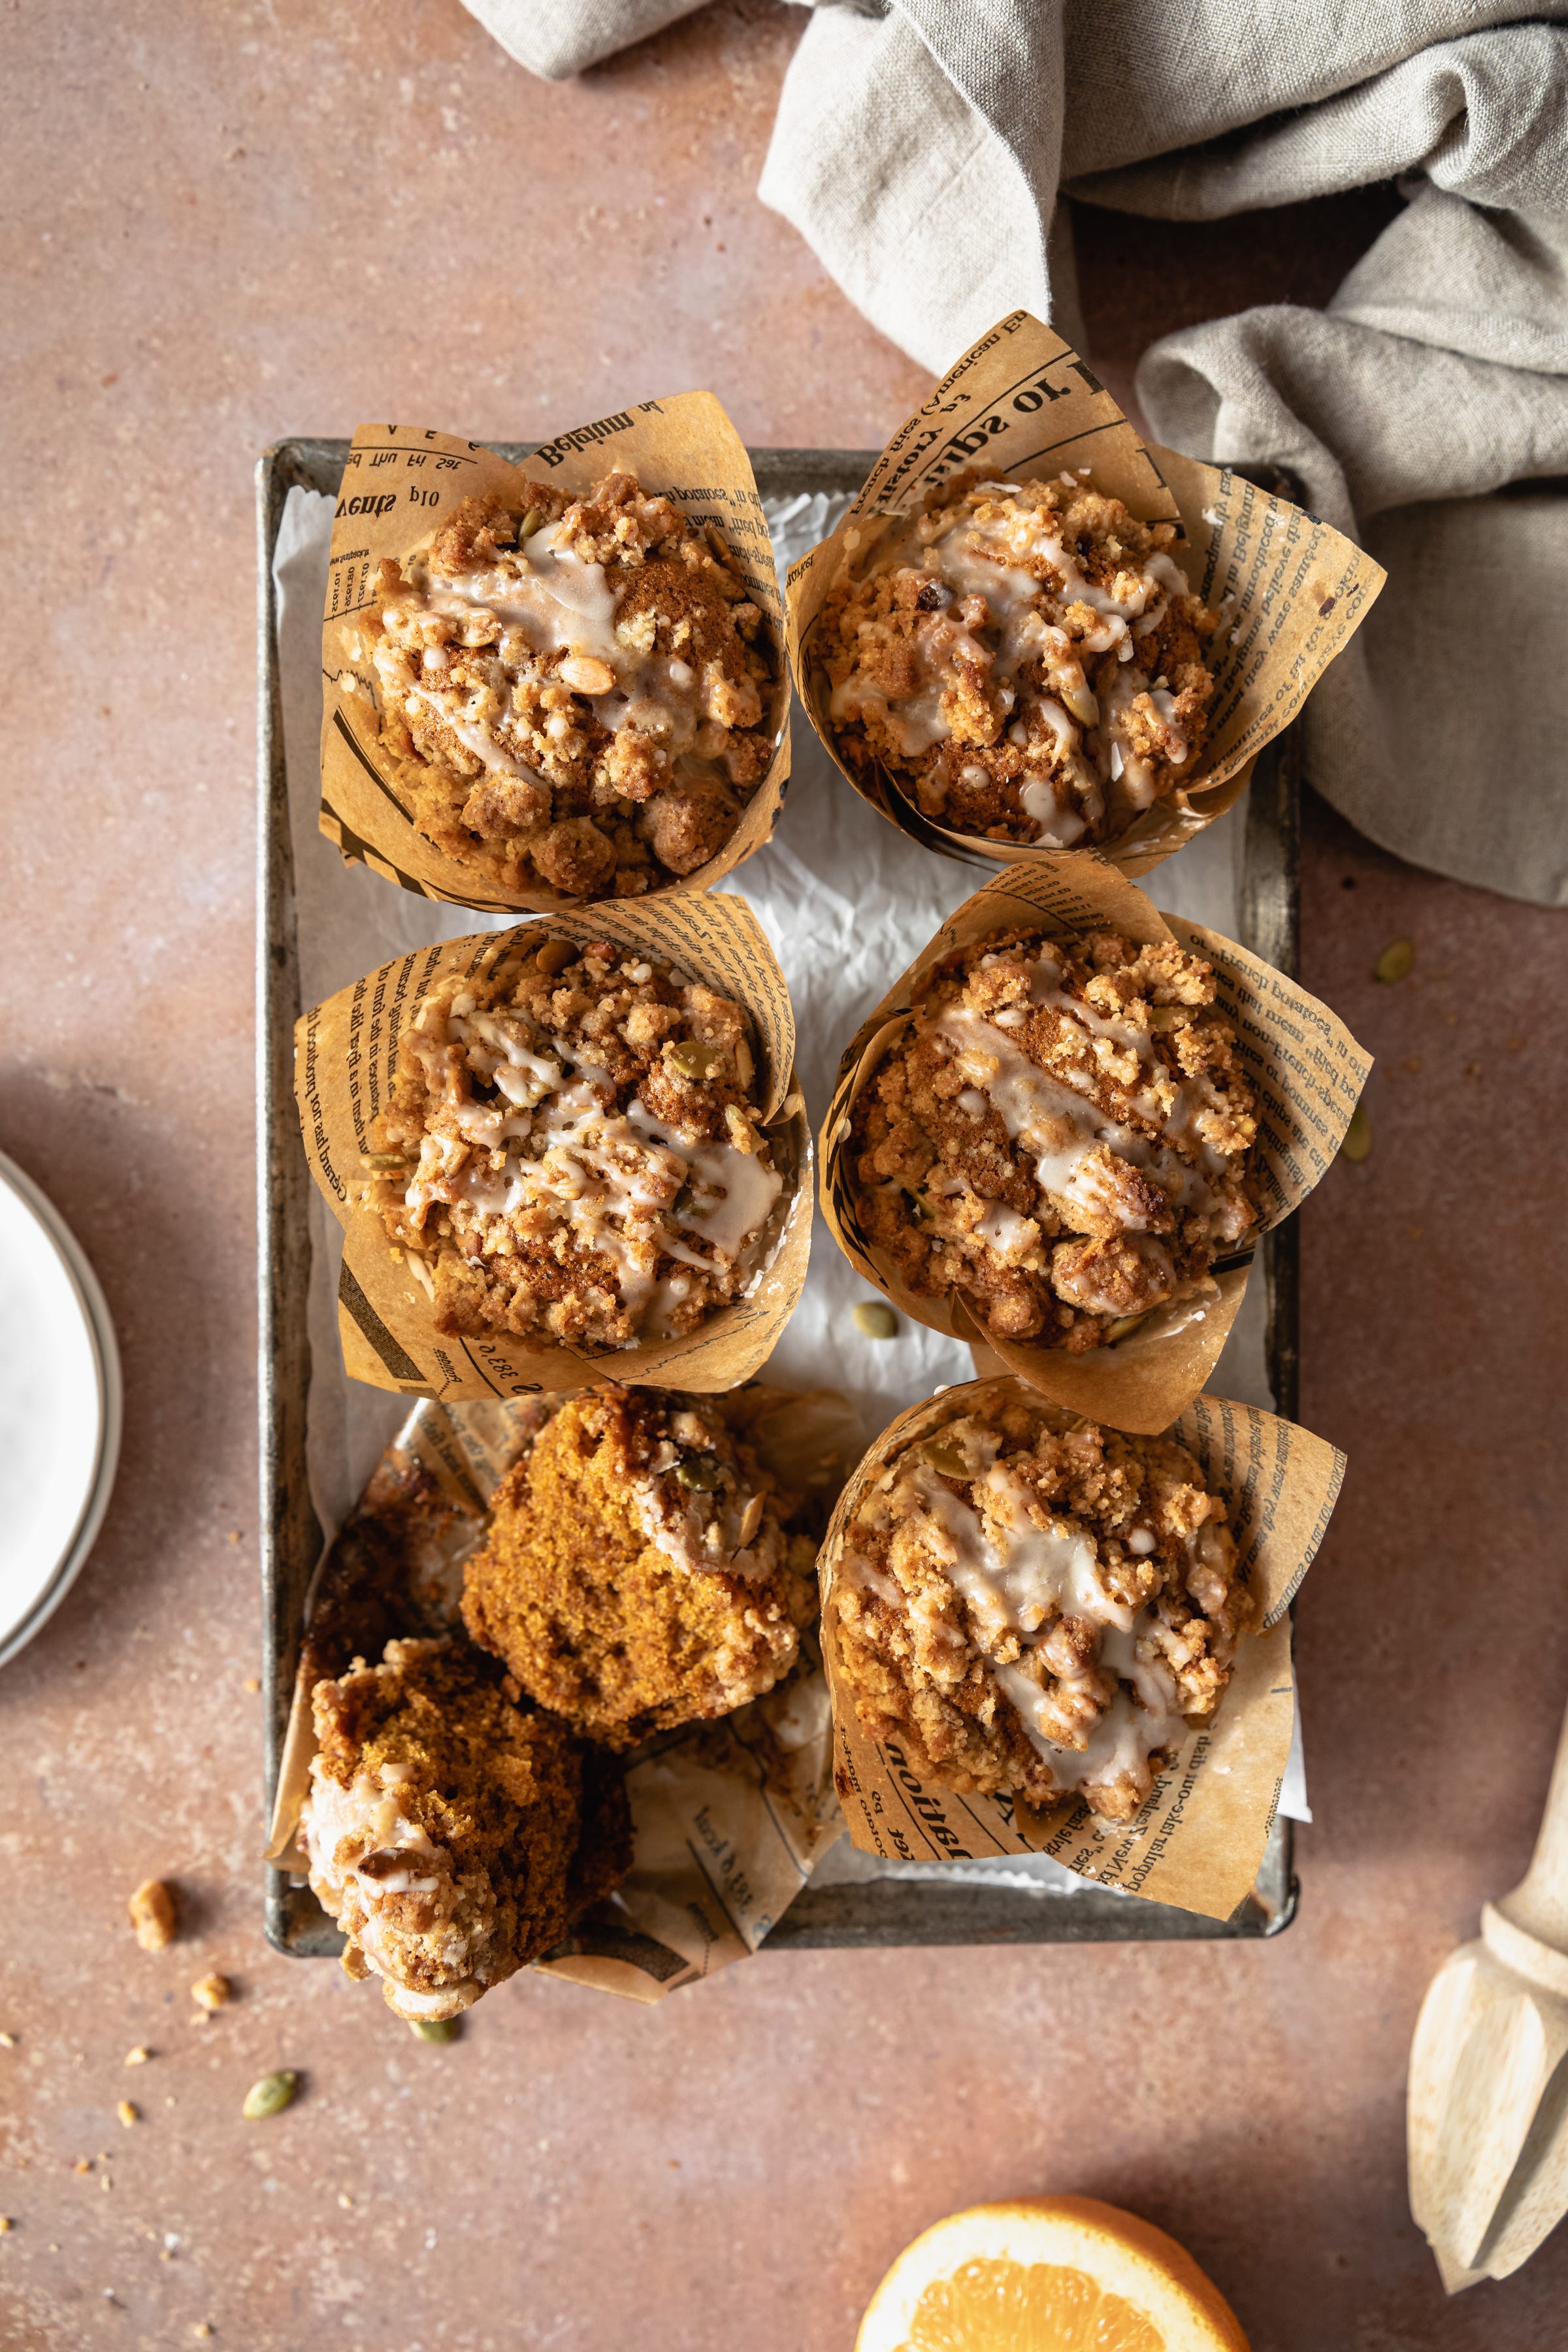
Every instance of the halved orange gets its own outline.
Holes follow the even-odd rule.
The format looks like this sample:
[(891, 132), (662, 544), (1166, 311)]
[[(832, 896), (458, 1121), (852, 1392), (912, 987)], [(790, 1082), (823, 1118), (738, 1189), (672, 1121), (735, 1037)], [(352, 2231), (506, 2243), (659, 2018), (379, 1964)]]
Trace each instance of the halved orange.
[(904, 2249), (874, 2294), (858, 2335), (856, 2352), (1247, 2352), (1247, 2339), (1228, 2305), (1184, 2248), (1160, 2230), (1131, 2213), (1089, 2198), (1064, 2196), (981, 2205), (942, 2220)]

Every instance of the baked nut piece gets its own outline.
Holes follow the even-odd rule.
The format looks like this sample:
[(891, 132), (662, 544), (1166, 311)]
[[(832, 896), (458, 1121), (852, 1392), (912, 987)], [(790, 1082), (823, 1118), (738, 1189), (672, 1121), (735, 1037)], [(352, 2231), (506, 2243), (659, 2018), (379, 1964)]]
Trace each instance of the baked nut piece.
[(637, 895), (693, 872), (722, 849), (773, 753), (779, 671), (763, 617), (718, 530), (693, 524), (669, 498), (645, 494), (631, 473), (614, 472), (580, 498), (529, 478), (512, 495), (465, 499), (406, 570), (384, 561), (368, 635), (383, 706), (383, 741), (396, 759), (417, 830), (493, 887), (509, 893), (545, 886), (569, 898)]
[(670, 967), (604, 941), (586, 947), (529, 939), (484, 972), (439, 979), (402, 1040), (391, 1106), (373, 1123), (366, 1201), (433, 1299), (437, 1329), (477, 1337), (497, 1331), (592, 1349), (617, 1349), (689, 1331), (744, 1291), (763, 1265), (783, 1183), (763, 1131), (745, 1016), (738, 1005)]
[(1005, 1400), (955, 1421), (894, 1460), (865, 1497), (849, 1529), (827, 1609), (843, 1678), (867, 1731), (902, 1747), (913, 1769), (964, 1793), (1011, 1793), (1041, 1807), (1075, 1793), (1109, 1822), (1131, 1819), (1187, 1730), (1213, 1717), (1254, 1605), (1238, 1582), (1226, 1508), (1185, 1448), (1165, 1438), (1133, 1438), (1085, 1424), (1056, 1435), (1037, 1407)]
[(923, 510), (887, 533), (863, 573), (838, 581), (825, 604), (815, 656), (826, 673), (829, 720), (840, 757), (860, 777), (883, 771), (924, 815), (949, 830), (1000, 841), (1060, 848), (1119, 838), (1139, 814), (1195, 778), (1215, 683), (1206, 660), (1216, 625), (1168, 551), (1178, 534), (1171, 523), (1144, 524), (1094, 488), (1089, 473), (1014, 482), (977, 479), (973, 470), (941, 487)]
[[(584, 1793), (582, 1751), (565, 1724), (512, 1703), (497, 1668), (464, 1643), (443, 1639), (389, 1642), (379, 1665), (356, 1661), (342, 1677), (316, 1684), (312, 1706), (320, 1746), (298, 1834), (309, 1855), (310, 1886), (349, 1937), (342, 1961), (351, 1975), (380, 1974), (387, 2004), (405, 2019), (450, 2017), (563, 1938), (578, 1903), (584, 1868), (578, 1859)], [(597, 1852), (589, 1874), (594, 1893), (606, 1890), (629, 1866), (629, 1835), (623, 1790), (617, 1810), (595, 1792)]]
[(1205, 1291), (1219, 1245), (1237, 1243), (1257, 1221), (1247, 1177), (1257, 1129), (1252, 1092), (1235, 1058), (1235, 1034), (1215, 1007), (1213, 967), (1172, 941), (1139, 947), (1109, 931), (1061, 938), (1016, 929), (977, 943), (940, 964), (855, 1106), (848, 1150), (852, 1192), (861, 1232), (918, 1296), (958, 1292), (995, 1336), (1082, 1352), (1124, 1337), (1153, 1308)]
[(622, 1749), (677, 1724), (724, 1715), (771, 1690), (796, 1661), (801, 1629), (816, 1615), (815, 1543), (788, 1527), (799, 1508), (732, 1434), (711, 1400), (603, 1383), (564, 1405), (496, 1492), (489, 1542), (466, 1570), (464, 1619), (474, 1640), (498, 1654), (525, 1691), (591, 1738)]

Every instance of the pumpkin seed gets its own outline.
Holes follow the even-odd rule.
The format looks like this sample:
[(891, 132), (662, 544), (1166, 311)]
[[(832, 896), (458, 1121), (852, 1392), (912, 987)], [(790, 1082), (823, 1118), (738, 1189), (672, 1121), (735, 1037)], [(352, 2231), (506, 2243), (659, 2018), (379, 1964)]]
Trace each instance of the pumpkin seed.
[(1415, 951), (1413, 942), (1406, 938), (1394, 942), (1382, 952), (1374, 966), (1373, 976), (1381, 983), (1392, 985), (1403, 981), (1413, 970), (1415, 960)]
[(1146, 1312), (1119, 1318), (1108, 1327), (1106, 1337), (1108, 1344), (1114, 1344), (1130, 1336), (1140, 1328), (1147, 1318)]
[(405, 1156), (400, 1153), (368, 1153), (363, 1156), (366, 1164), (373, 1168), (384, 1171), (402, 1170), (412, 1164)]
[(1363, 1102), (1358, 1102), (1344, 1137), (1339, 1148), (1339, 1154), (1353, 1163), (1363, 1161), (1369, 1155), (1372, 1145), (1372, 1135), (1370, 1118)]
[(578, 950), (572, 943), (558, 940), (549, 940), (540, 948), (536, 961), (538, 970), (546, 977), (554, 978), (577, 957)]
[(292, 2103), (297, 2092), (299, 2077), (296, 2070), (281, 2069), (264, 2076), (252, 2085), (243, 2103), (242, 2113), (247, 2120), (266, 2119), (281, 2112)]
[(681, 1076), (694, 1082), (705, 1081), (724, 1068), (727, 1057), (721, 1049), (694, 1041), (688, 1041), (669, 1047), (667, 1057), (671, 1066)]
[(719, 1488), (721, 1478), (719, 1465), (711, 1456), (695, 1455), (684, 1459), (676, 1465), (674, 1475), (677, 1484), (688, 1491), (711, 1493)]
[(854, 1306), (853, 1318), (858, 1328), (868, 1339), (879, 1341), (891, 1340), (899, 1335), (900, 1326), (895, 1311), (885, 1304), (863, 1301)]
[(460, 2032), (460, 2020), (455, 2017), (408, 2020), (411, 2029), (417, 2037), (428, 2042), (440, 2044), (450, 2043), (458, 2038)]
[(957, 1442), (943, 1438), (938, 1438), (923, 1449), (923, 1460), (942, 1476), (966, 1481), (972, 1475)]
[(535, 506), (527, 510), (519, 527), (518, 539), (520, 544), (525, 541), (542, 528), (544, 519), (542, 510)]

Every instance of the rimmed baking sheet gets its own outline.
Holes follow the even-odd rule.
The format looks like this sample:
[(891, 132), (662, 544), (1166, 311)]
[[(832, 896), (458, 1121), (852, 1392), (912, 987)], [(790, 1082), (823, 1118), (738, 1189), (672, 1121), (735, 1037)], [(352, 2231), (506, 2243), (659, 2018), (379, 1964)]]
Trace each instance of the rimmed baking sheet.
[[(260, 1480), (268, 1811), (292, 1690), (304, 1597), (322, 1546), (307, 1443), (312, 1249), (309, 1176), (299, 1137), (292, 1092), (292, 1031), (302, 1004), (296, 874), (307, 859), (336, 857), (330, 844), (290, 814), (274, 560), (290, 489), (335, 493), (349, 443), (296, 438), (269, 448), (258, 467), (259, 609), (258, 1039)], [(1255, 1886), (1228, 1921), (1219, 1922), (1072, 1882), (1053, 1864), (890, 1865), (838, 1842), (773, 1930), (768, 1948), (1271, 1937), (1289, 1924), (1297, 1905), (1289, 1821), (1277, 1820)], [(1296, 970), (1298, 929), (1298, 780), (1291, 733), (1267, 751), (1223, 848), (1212, 842), (1202, 877), (1194, 847), (1161, 869), (1173, 889), (1223, 887), (1228, 919), (1209, 902), (1188, 908), (1289, 972)], [(1263, 1314), (1248, 1338), (1261, 1403), (1293, 1417), (1297, 1386), (1297, 1233), (1290, 1223), (1263, 1241)], [(757, 450), (751, 453), (759, 489), (775, 518), (794, 503), (852, 496), (874, 460), (875, 452)], [(266, 1931), (277, 1948), (301, 1957), (335, 1954), (342, 1937), (307, 1889), (267, 1870)], [(808, 868), (792, 853), (788, 800), (778, 843), (733, 877), (733, 886), (785, 927), (792, 889), (811, 887)], [(763, 861), (778, 856), (787, 870), (770, 898)], [(829, 1070), (845, 1038), (814, 1039)], [(804, 1028), (815, 1019), (809, 988), (795, 1002)], [(957, 897), (967, 895), (974, 878), (956, 866)], [(497, 445), (509, 458), (527, 456), (527, 445)], [(796, 740), (804, 761), (811, 732), (803, 720)], [(295, 812), (310, 804), (296, 777)], [(815, 1248), (837, 1256), (819, 1229)], [(938, 1379), (965, 1378), (964, 1369), (941, 1370)], [(817, 1365), (813, 1379), (833, 1379), (833, 1368)]]

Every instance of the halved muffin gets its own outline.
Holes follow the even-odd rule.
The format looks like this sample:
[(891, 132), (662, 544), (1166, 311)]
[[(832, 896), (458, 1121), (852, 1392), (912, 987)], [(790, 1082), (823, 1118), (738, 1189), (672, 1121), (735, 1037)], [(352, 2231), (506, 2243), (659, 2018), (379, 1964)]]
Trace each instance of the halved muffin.
[(387, 2004), (407, 2020), (450, 2017), (561, 1940), (576, 1914), (616, 1884), (630, 1864), (629, 1816), (619, 1780), (589, 1763), (568, 1725), (509, 1696), (500, 1670), (459, 1637), (389, 1642), (379, 1664), (356, 1661), (343, 1675), (315, 1684), (313, 1707), (319, 1748), (300, 1825), (312, 1890), (349, 1937), (342, 1963), (352, 1976), (381, 1975)]
[(489, 1541), (466, 1567), (463, 1616), (473, 1638), (501, 1659), (522, 1689), (590, 1738), (621, 1749), (683, 1722), (722, 1716), (771, 1690), (796, 1662), (801, 1631), (816, 1615), (815, 1542), (791, 1528), (802, 1506), (763, 1469), (751, 1447), (732, 1434), (715, 1400), (604, 1383), (570, 1401), (550, 1422), (494, 1496)]

